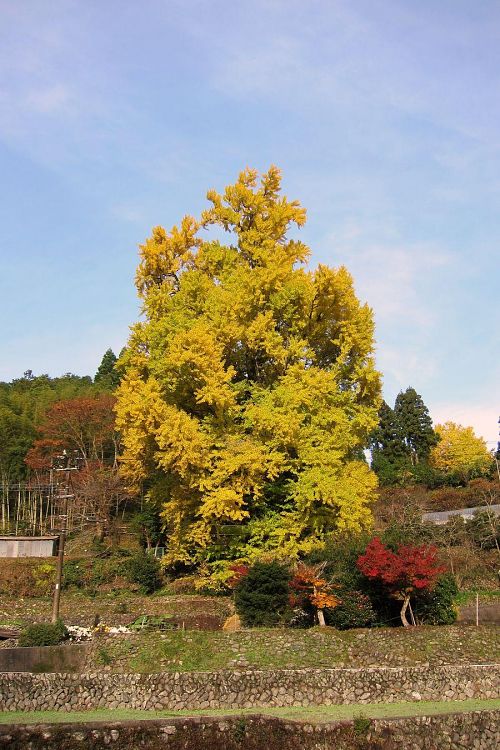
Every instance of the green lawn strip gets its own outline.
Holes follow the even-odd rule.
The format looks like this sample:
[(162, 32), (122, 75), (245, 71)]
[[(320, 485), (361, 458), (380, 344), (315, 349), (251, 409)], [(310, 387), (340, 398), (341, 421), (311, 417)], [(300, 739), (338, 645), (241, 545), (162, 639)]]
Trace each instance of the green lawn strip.
[(475, 604), (477, 594), (479, 597), (479, 602), (484, 604), (500, 602), (500, 589), (472, 589), (468, 590), (464, 590), (460, 592), (457, 598), (457, 603), (461, 605)]
[(359, 716), (365, 716), (371, 718), (393, 718), (467, 712), (471, 711), (500, 709), (500, 699), (472, 699), (464, 701), (430, 701), (391, 703), (339, 705), (332, 706), (288, 707), (273, 709), (261, 709), (262, 713), (270, 713), (287, 719), (306, 720), (314, 722), (324, 722), (350, 720)]
[(67, 723), (96, 722), (116, 722), (130, 720), (148, 720), (196, 716), (239, 716), (255, 714), (264, 714), (291, 720), (317, 722), (327, 722), (349, 720), (361, 716), (372, 718), (393, 718), (467, 712), (482, 710), (500, 710), (500, 699), (472, 699), (463, 701), (413, 702), (297, 707), (226, 709), (182, 711), (150, 711), (119, 709), (105, 709), (73, 712), (55, 711), (23, 712), (0, 712), (0, 724)]
[[(449, 661), (451, 654), (461, 662), (477, 663), (486, 662), (491, 663), (500, 659), (500, 632), (487, 626), (480, 628), (423, 628), (414, 633), (405, 633), (403, 628), (389, 632), (385, 629), (366, 631), (337, 631), (331, 628), (300, 631), (288, 629), (240, 631), (236, 633), (192, 631), (177, 631), (161, 633), (146, 633), (127, 638), (95, 644), (97, 663), (110, 665), (113, 671), (148, 673), (163, 671), (185, 672), (194, 671), (211, 671), (230, 668), (321, 668), (325, 667), (371, 665), (408, 666), (436, 661), (441, 663)], [(107, 657), (105, 663), (99, 658), (99, 648), (103, 648)], [(391, 644), (391, 659), (387, 658), (388, 638)]]
[(411, 666), (422, 664), (471, 663), (475, 664), (500, 662), (500, 628), (485, 625), (478, 628), (467, 626), (424, 627), (416, 629), (403, 628), (338, 631), (332, 628), (301, 630), (288, 628), (243, 630), (237, 632), (188, 630), (132, 633), (125, 636), (98, 636), (90, 645), (91, 651), (87, 666), (88, 671), (97, 671), (105, 665), (113, 672), (133, 672), (137, 673), (215, 671), (223, 669), (259, 669), (356, 667), (371, 666)]

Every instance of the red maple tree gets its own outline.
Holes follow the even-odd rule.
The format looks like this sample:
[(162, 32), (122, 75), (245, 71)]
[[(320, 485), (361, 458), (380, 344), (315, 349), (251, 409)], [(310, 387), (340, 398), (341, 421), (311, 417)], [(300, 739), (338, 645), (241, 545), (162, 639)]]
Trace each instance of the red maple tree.
[(400, 614), (402, 622), (406, 628), (410, 625), (406, 617), (406, 611), (409, 605), (411, 596), (416, 591), (432, 590), (438, 578), (446, 570), (438, 561), (438, 552), (435, 546), (419, 545), (421, 546), (400, 545), (395, 552), (384, 545), (379, 538), (375, 537), (368, 545), (364, 554), (357, 559), (357, 567), (368, 579), (380, 581), (388, 591), (389, 595), (394, 598), (403, 601)]
[(105, 394), (101, 394), (95, 397), (79, 397), (56, 402), (47, 411), (45, 417), (38, 430), (39, 436), (26, 456), (26, 463), (33, 469), (42, 469), (50, 468), (54, 458), (64, 450), (77, 453), (87, 468), (91, 464), (103, 465), (116, 463), (117, 439), (114, 426), (115, 418), (114, 411), (115, 397)]

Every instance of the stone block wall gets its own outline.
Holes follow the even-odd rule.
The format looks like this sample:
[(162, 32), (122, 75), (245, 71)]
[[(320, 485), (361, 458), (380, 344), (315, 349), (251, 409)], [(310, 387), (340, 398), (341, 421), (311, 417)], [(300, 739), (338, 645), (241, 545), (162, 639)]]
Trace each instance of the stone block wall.
[(81, 724), (0, 726), (0, 748), (11, 750), (88, 750), (136, 750), (140, 747), (144, 750), (259, 750), (266, 747), (270, 750), (362, 750), (494, 750), (500, 746), (500, 711), (480, 711), (460, 714), (387, 720), (374, 720), (367, 726), (361, 727), (354, 722), (341, 722), (333, 724), (314, 724), (288, 721), (257, 715), (241, 717), (193, 718), (178, 718), (137, 722), (110, 722)]
[(425, 700), (463, 700), (471, 698), (500, 698), (500, 665), (458, 665), (437, 667), (344, 669), (314, 669), (259, 671), (227, 671), (204, 673), (115, 674), (111, 673), (59, 674), (0, 673), (0, 710), (63, 710), (72, 711), (103, 708), (119, 708), (153, 710), (182, 710), (322, 705)]

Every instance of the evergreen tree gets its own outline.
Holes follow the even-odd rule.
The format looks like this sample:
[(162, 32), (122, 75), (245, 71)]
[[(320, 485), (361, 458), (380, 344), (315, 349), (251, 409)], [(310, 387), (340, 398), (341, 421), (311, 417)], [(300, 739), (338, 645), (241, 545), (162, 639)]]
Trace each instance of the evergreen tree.
[(120, 380), (120, 376), (115, 366), (118, 359), (110, 347), (104, 354), (94, 379), (95, 383), (108, 389), (114, 390), (119, 384)]
[(395, 412), (384, 400), (379, 411), (379, 424), (375, 431), (371, 434), (370, 443), (371, 447), (374, 452), (383, 453), (388, 460), (394, 461), (406, 455), (406, 448), (403, 435)]
[(383, 400), (379, 413), (379, 425), (370, 437), (370, 446), (372, 453), (372, 468), (378, 476), (381, 484), (391, 484), (396, 481), (398, 471), (407, 458), (407, 451), (402, 431), (395, 411)]
[(431, 449), (438, 443), (439, 438), (432, 426), (432, 420), (428, 410), (421, 397), (414, 388), (408, 387), (405, 392), (400, 392), (396, 399), (394, 411), (403, 439), (406, 452), (412, 465), (428, 460)]
[(289, 607), (290, 585), (290, 572), (285, 566), (276, 562), (256, 562), (240, 579), (235, 587), (234, 596), (236, 610), (245, 627), (272, 627), (281, 623), (285, 618)]

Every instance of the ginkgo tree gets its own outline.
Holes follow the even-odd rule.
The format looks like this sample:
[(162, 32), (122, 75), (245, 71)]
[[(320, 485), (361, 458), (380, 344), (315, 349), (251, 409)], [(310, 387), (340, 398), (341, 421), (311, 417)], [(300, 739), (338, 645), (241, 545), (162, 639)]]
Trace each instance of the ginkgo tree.
[(187, 215), (168, 232), (159, 225), (141, 247), (136, 279), (144, 319), (134, 325), (119, 364), (123, 377), (117, 393), (117, 426), (123, 439), (122, 467), (130, 483), (142, 487), (161, 502), (168, 535), (168, 561), (191, 564), (214, 557), (214, 544), (227, 527), (239, 526), (246, 549), (273, 549), (288, 555), (310, 550), (332, 529), (357, 530), (371, 523), (370, 503), (377, 480), (364, 459), (363, 450), (376, 423), (380, 399), (380, 377), (374, 366), (374, 323), (371, 309), (358, 300), (347, 268), (307, 267), (310, 250), (290, 229), (304, 226), (307, 211), (297, 201), (282, 196), (280, 171), (273, 166), (263, 176), (248, 168), (222, 193), (208, 191), (209, 206), (198, 220)]
[(436, 432), (441, 439), (431, 452), (431, 462), (434, 467), (446, 472), (454, 472), (462, 474), (468, 478), (482, 476), (492, 467), (493, 459), (483, 438), (476, 436), (472, 427), (466, 427), (449, 421), (444, 424), (436, 426)]

